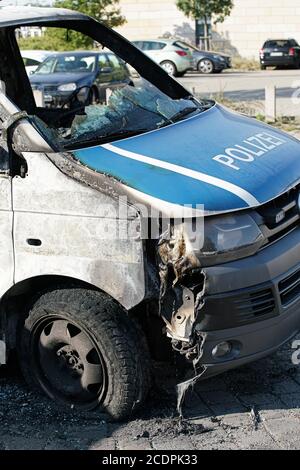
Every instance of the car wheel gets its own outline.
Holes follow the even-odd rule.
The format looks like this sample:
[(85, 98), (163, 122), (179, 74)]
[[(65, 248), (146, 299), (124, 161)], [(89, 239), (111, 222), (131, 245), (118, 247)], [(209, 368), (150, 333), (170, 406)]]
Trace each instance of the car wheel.
[(18, 352), (21, 369), (26, 380), (32, 386), (39, 389), (58, 402), (73, 408), (84, 410), (92, 409), (100, 405), (112, 418), (120, 420), (129, 417), (146, 396), (150, 383), (150, 363), (149, 354), (143, 334), (116, 302), (103, 293), (81, 289), (59, 289), (41, 295), (33, 305), (19, 332), (18, 341)]
[(214, 72), (214, 66), (213, 62), (209, 59), (201, 59), (198, 65), (198, 71), (201, 73), (206, 74), (210, 74)]
[(176, 66), (173, 62), (169, 61), (164, 61), (160, 63), (161, 66), (169, 75), (173, 76), (177, 76), (177, 70)]
[(260, 69), (262, 70), (266, 70), (266, 66), (264, 65), (260, 65)]

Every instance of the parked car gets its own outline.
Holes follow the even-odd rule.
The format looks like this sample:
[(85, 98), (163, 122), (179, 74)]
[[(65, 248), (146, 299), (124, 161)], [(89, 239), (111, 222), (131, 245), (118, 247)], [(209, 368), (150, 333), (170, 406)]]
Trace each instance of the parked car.
[(295, 68), (300, 68), (300, 47), (297, 41), (293, 39), (270, 39), (265, 42), (263, 46), (260, 50), (260, 59), (261, 69), (265, 70), (267, 66), (271, 66), (282, 67), (291, 66)]
[[(231, 111), (211, 100), (199, 100), (132, 44), (110, 28), (81, 13), (53, 8), (9, 8), (1, 10), (0, 23), (1, 80), (5, 85), (0, 92), (1, 139), (0, 180), (1, 203), (0, 286), (1, 317), (0, 328), (0, 364), (5, 364), (15, 349), (24, 376), (30, 385), (68, 407), (84, 410), (100, 407), (117, 420), (130, 416), (144, 400), (151, 384), (151, 367), (154, 360), (167, 362), (177, 357), (185, 368), (184, 390), (188, 384), (264, 357), (292, 338), (300, 328), (300, 141), (262, 122)], [(61, 27), (85, 33), (95, 41), (110, 49), (137, 70), (139, 78), (114, 91), (107, 103), (54, 109), (36, 106), (27, 74), (17, 48), (14, 29), (32, 24), (45, 27)], [(87, 65), (70, 73), (65, 87), (80, 93), (75, 77), (94, 67), (93, 56), (86, 53), (78, 59)], [(48, 64), (45, 75), (53, 68)]]
[(166, 70), (169, 75), (179, 77), (184, 76), (186, 72), (194, 69), (194, 62), (193, 57), (190, 51), (182, 47), (181, 43), (173, 39), (156, 39), (154, 40), (143, 40), (133, 41), (133, 44), (145, 53), (153, 60), (162, 66)]
[(194, 69), (204, 74), (219, 73), (226, 69), (231, 68), (231, 57), (227, 55), (218, 52), (208, 51), (203, 51), (192, 45), (183, 41), (177, 41), (177, 44), (181, 46), (184, 50), (188, 50), (192, 53), (194, 60)]
[(29, 75), (34, 72), (35, 72), (38, 67), (46, 58), (50, 56), (53, 52), (49, 51), (39, 50), (22, 50), (21, 53), (25, 66), (27, 74)]
[(44, 95), (44, 99), (48, 106), (57, 107), (70, 100), (70, 96), (81, 96), (81, 101), (88, 103), (93, 103), (106, 100), (106, 89), (114, 90), (127, 84), (130, 80), (129, 72), (125, 64), (115, 54), (107, 52), (62, 52), (53, 54), (44, 61), (30, 77), (30, 81), (33, 89), (42, 91)]

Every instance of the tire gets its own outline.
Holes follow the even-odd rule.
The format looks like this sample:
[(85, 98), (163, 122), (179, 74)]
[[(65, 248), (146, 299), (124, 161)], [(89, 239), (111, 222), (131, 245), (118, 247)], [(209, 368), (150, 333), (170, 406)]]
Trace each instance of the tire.
[(266, 70), (266, 66), (262, 65), (260, 65), (260, 69), (262, 70)]
[(150, 386), (150, 358), (145, 338), (139, 328), (113, 300), (104, 293), (77, 288), (71, 289), (60, 289), (41, 294), (31, 307), (27, 317), (22, 323), (18, 337), (18, 351), (20, 366), (25, 379), (30, 386), (43, 391), (52, 399), (70, 407), (82, 410), (88, 410), (101, 406), (114, 420), (122, 420), (129, 417), (145, 399)]
[(164, 61), (160, 63), (161, 67), (170, 75), (173, 76), (177, 76), (177, 74), (178, 74), (176, 65), (171, 61)]
[(214, 66), (213, 62), (209, 59), (204, 59), (206, 58), (202, 59), (201, 59), (198, 64), (198, 71), (203, 74), (212, 74), (214, 71)]

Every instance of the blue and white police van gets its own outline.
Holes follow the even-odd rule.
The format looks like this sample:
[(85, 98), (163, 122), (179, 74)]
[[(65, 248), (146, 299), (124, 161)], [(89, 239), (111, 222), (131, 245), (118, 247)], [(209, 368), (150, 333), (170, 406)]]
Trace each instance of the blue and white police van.
[[(0, 363), (7, 363), (11, 352), (16, 349), (24, 376), (31, 386), (42, 390), (53, 399), (79, 409), (104, 408), (115, 420), (127, 417), (143, 402), (151, 385), (152, 362), (182, 358), (185, 367), (199, 377), (205, 378), (269, 355), (294, 336), (300, 329), (300, 144), (298, 140), (270, 126), (231, 111), (210, 100), (199, 100), (132, 44), (104, 25), (81, 13), (53, 8), (2, 8), (0, 16), (0, 133), (0, 270), (1, 324)], [(73, 72), (51, 55), (45, 74), (60, 69), (70, 80), (63, 80), (67, 98), (58, 108), (43, 106), (43, 96), (61, 85), (53, 81), (37, 93), (32, 92), (15, 36), (15, 29), (22, 26), (36, 26), (62, 28), (71, 34), (84, 35), (103, 52), (97, 80), (103, 86), (108, 83), (104, 102), (93, 89), (93, 102), (89, 99), (91, 90), (78, 79), (95, 66), (94, 61), (71, 64)], [(131, 78), (127, 84), (111, 83), (112, 67), (130, 70)]]

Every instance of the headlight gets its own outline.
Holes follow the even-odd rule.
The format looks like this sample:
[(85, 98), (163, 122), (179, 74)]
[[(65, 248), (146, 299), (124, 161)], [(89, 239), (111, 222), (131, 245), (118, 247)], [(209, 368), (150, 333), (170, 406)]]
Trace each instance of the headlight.
[(203, 246), (198, 255), (203, 266), (209, 266), (231, 261), (252, 255), (256, 253), (264, 243), (265, 239), (262, 233), (252, 217), (248, 214), (233, 214), (223, 216), (210, 218), (210, 217), (205, 218), (204, 223), (204, 239)]
[(66, 84), (63, 84), (58, 87), (58, 90), (64, 92), (71, 92), (76, 90), (77, 89), (77, 85), (74, 83), (70, 83)]

